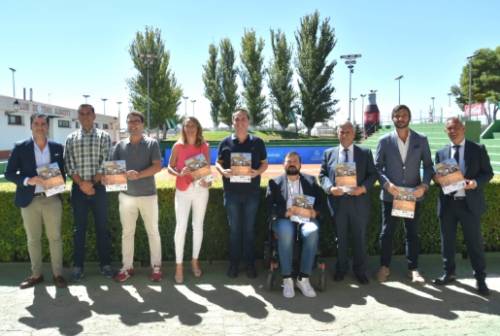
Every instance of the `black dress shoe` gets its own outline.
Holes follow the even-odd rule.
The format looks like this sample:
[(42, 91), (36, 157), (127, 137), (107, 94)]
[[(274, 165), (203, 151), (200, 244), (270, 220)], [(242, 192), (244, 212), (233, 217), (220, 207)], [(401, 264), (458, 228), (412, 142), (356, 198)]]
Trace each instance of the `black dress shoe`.
[(66, 288), (67, 286), (67, 282), (63, 277), (59, 275), (60, 276), (55, 276), (53, 277), (53, 281), (56, 287), (59, 288)]
[(359, 284), (364, 285), (365, 285), (369, 283), (369, 281), (368, 277), (364, 274), (355, 274), (355, 277)]
[(44, 281), (43, 275), (39, 275), (41, 276), (35, 277), (31, 276), (22, 281), (19, 288), (24, 289), (32, 287)]
[(455, 281), (456, 279), (455, 275), (453, 274), (446, 274), (448, 273), (444, 274), (440, 277), (433, 280), (433, 283), (437, 285), (446, 285), (451, 283)]
[(238, 266), (234, 265), (230, 265), (226, 273), (229, 278), (234, 278), (238, 277)]
[(344, 280), (345, 274), (342, 272), (336, 272), (334, 275), (334, 281), (339, 282)]
[(249, 265), (246, 270), (246, 274), (248, 278), (253, 279), (257, 278), (257, 274), (255, 266), (251, 265)]
[(490, 294), (489, 289), (486, 284), (485, 280), (483, 279), (479, 280), (477, 280), (476, 284), (478, 293), (484, 296), (488, 296)]

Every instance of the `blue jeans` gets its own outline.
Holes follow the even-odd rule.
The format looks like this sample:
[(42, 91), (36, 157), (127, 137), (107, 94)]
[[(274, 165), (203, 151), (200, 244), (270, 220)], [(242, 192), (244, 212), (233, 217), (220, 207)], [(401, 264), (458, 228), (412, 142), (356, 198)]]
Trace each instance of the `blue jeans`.
[(300, 233), (302, 240), (302, 247), (300, 265), (300, 273), (310, 275), (312, 271), (318, 243), (319, 233), (319, 225), (317, 220), (313, 218), (312, 223), (299, 226), (288, 219), (280, 218), (272, 225), (273, 231), (278, 235), (278, 249), (281, 273), (284, 276), (290, 276), (292, 273), (292, 265), (294, 241), (296, 236), (295, 232), (296, 228), (300, 228)]
[(101, 266), (110, 265), (110, 253), (111, 247), (110, 234), (107, 228), (107, 197), (105, 187), (101, 185), (95, 185), (95, 194), (92, 196), (85, 195), (76, 184), (73, 184), (71, 194), (71, 202), (73, 210), (74, 222), (74, 266), (83, 268), (85, 256), (85, 249), (86, 233), (88, 221), (88, 211), (91, 210), (94, 217), (96, 236), (98, 254)]
[(230, 244), (229, 251), (231, 264), (237, 267), (242, 257), (242, 253), (247, 266), (253, 266), (255, 261), (255, 220), (260, 198), (259, 192), (244, 194), (229, 192), (224, 192), (224, 203), (227, 213), (230, 230)]

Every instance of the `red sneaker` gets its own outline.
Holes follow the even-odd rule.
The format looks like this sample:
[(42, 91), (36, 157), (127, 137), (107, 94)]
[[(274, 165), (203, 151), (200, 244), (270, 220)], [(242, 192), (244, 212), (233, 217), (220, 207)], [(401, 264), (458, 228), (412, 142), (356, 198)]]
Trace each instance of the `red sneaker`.
[(150, 278), (150, 280), (154, 282), (158, 282), (162, 280), (162, 273), (160, 267), (156, 266), (154, 267), (153, 267), (152, 271), (149, 278)]
[(132, 269), (127, 269), (129, 270), (123, 269), (122, 269), (115, 275), (114, 280), (118, 282), (124, 282), (128, 279), (134, 274), (134, 270)]

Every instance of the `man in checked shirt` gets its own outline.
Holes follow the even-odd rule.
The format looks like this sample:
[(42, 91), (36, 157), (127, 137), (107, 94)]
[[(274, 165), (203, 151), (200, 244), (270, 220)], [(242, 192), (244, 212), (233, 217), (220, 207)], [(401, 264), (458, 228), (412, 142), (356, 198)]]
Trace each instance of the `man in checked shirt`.
[(101, 273), (110, 279), (114, 274), (110, 264), (110, 251), (111, 245), (109, 232), (107, 228), (107, 200), (105, 187), (101, 183), (104, 161), (108, 159), (111, 146), (111, 140), (108, 133), (95, 127), (94, 122), (96, 117), (93, 105), (83, 104), (78, 107), (78, 117), (81, 128), (70, 134), (66, 141), (64, 155), (67, 174), (72, 177), (73, 183), (71, 193), (71, 201), (74, 219), (74, 268), (72, 274), (73, 281), (80, 281), (83, 277), (85, 250), (85, 245), (88, 211), (92, 211), (94, 218), (98, 253)]

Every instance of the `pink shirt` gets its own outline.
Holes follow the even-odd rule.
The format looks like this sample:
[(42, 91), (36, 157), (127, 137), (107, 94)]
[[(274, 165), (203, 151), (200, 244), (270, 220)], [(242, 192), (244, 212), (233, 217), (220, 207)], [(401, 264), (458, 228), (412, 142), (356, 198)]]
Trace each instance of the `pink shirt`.
[[(197, 146), (191, 144), (187, 144), (175, 143), (172, 150), (175, 148), (177, 149), (177, 159), (175, 168), (179, 173), (185, 166), (185, 160), (189, 158), (199, 154), (204, 154), (208, 161), (208, 153), (209, 147), (207, 143), (203, 143), (200, 147), (195, 147)], [(176, 188), (182, 191), (186, 190), (189, 186), (193, 180), (192, 176), (187, 175), (185, 176), (177, 176), (176, 181)]]

